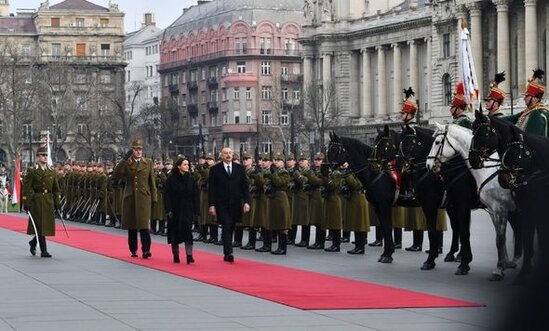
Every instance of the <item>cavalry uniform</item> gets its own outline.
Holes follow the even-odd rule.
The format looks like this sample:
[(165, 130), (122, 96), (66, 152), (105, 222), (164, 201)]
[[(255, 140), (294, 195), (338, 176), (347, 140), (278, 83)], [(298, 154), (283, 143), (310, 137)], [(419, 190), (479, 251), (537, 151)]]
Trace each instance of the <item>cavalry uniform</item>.
[[(503, 118), (513, 123), (522, 130), (528, 133), (544, 136), (548, 136), (549, 130), (549, 110), (547, 106), (540, 101), (536, 103), (529, 105), (529, 107), (520, 113)], [(544, 94), (545, 88), (538, 80), (542, 78), (542, 76), (538, 76), (536, 70), (527, 87), (525, 94), (525, 96), (535, 97), (541, 100)]]

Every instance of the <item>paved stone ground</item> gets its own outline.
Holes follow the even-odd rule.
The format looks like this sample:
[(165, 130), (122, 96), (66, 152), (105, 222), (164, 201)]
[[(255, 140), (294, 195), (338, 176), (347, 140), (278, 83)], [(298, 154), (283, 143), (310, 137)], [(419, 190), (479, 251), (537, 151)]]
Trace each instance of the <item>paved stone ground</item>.
[[(413, 253), (400, 250), (394, 254), (395, 262), (389, 265), (376, 263), (382, 248), (369, 248), (365, 256), (351, 256), (345, 253), (352, 244), (343, 244), (341, 254), (307, 250), (290, 246), (288, 256), (276, 256), (236, 249), (236, 259), (244, 258), (330, 274), (486, 304), (486, 307), (474, 308), (402, 309), (367, 310), (304, 311), (180, 277), (50, 242), (48, 248), (54, 256), (51, 260), (31, 256), (28, 252), (28, 236), (0, 228), (0, 330), (248, 330), (383, 330), (428, 331), (497, 330), (498, 322), (506, 312), (506, 299), (521, 289), (510, 284), (517, 271), (510, 270), (502, 283), (487, 282), (488, 277), (496, 264), (495, 233), (490, 220), (484, 211), (474, 212), (471, 232), (474, 257), (469, 276), (453, 276), (457, 263), (444, 263), (440, 257), (435, 271), (426, 272), (418, 270), (426, 257), (426, 253)], [(222, 247), (197, 243), (195, 249), (218, 253), (222, 264)], [(72, 223), (70, 225), (90, 228), (97, 231), (126, 234), (116, 229)], [(411, 233), (404, 232), (403, 247), (411, 245)], [(445, 252), (450, 244), (450, 232), (445, 233)], [(166, 242), (164, 237), (152, 236), (158, 242)]]

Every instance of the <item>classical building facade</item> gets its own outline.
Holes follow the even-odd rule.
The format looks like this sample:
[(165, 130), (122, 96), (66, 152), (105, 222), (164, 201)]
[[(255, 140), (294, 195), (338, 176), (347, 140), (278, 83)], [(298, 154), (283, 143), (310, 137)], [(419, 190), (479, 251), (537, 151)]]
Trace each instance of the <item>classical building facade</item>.
[[(18, 152), (28, 161), (40, 144), (45, 131), (49, 131), (54, 150), (54, 159), (61, 161), (68, 159), (86, 160), (99, 158), (109, 159), (118, 151), (116, 146), (120, 141), (120, 132), (112, 122), (107, 128), (104, 123), (115, 111), (116, 104), (120, 105), (124, 98), (124, 72), (125, 62), (123, 57), (124, 15), (114, 3), (105, 8), (84, 0), (67, 0), (50, 6), (49, 1), (44, 1), (37, 10), (21, 12), (16, 15), (0, 17), (0, 36), (3, 40), (3, 68), (13, 63), (23, 71), (28, 71), (29, 77), (24, 80), (25, 98), (32, 101), (25, 110), (30, 116), (21, 116), (24, 120), (16, 119), (3, 109), (0, 113), (4, 138), (0, 147), (8, 158)], [(9, 13), (9, 4), (7, 0), (0, 3), (0, 13)], [(16, 90), (17, 86), (11, 86), (2, 83), (2, 88)], [(16, 151), (13, 146), (24, 146), (22, 151)], [(12, 141), (5, 145), (11, 139), (22, 139), (22, 142)], [(3, 100), (3, 102), (18, 102), (13, 100)], [(23, 131), (22, 135), (14, 134)]]
[[(160, 75), (158, 71), (160, 64), (160, 41), (164, 30), (157, 27), (151, 12), (144, 15), (144, 22), (139, 30), (127, 34), (124, 43), (124, 56), (127, 62), (125, 83), (126, 89), (126, 108), (129, 112), (132, 106), (135, 111), (139, 112), (147, 107), (157, 105), (160, 97)], [(134, 95), (136, 96), (134, 103), (132, 99)]]
[(303, 36), (300, 40), (304, 49), (304, 81), (317, 80), (324, 86), (334, 81), (339, 96), (333, 107), (342, 114), (338, 130), (365, 139), (373, 139), (376, 127), (387, 124), (395, 127), (399, 125), (398, 114), (401, 108), (402, 89), (412, 86), (416, 92), (421, 120), (449, 121), (448, 105), (459, 77), (458, 19), (462, 19), (468, 23), (473, 53), (482, 96), (497, 71), (507, 71), (508, 78), (503, 87), (513, 99), (509, 98), (505, 106), (510, 111), (516, 111), (522, 107), (521, 93), (533, 69), (539, 67), (546, 70), (549, 62), (547, 48), (549, 43), (547, 33), (549, 22), (549, 0), (498, 0), (490, 1), (460, 0), (406, 0), (390, 7), (370, 8), (374, 1), (350, 0), (321, 0), (317, 1), (305, 1), (304, 14), (306, 21)]
[(289, 146), (291, 119), (301, 108), (301, 46), (296, 42), (301, 34), (301, 25), (304, 21), (302, 0), (276, 0), (276, 6), (269, 0), (216, 0), (211, 1), (198, 1), (198, 5), (185, 9), (183, 15), (166, 29), (162, 40), (160, 73), (162, 77), (162, 97), (171, 99), (178, 108), (178, 128), (176, 136), (172, 139), (171, 150), (193, 155), (198, 145), (204, 146), (204, 150), (212, 152), (228, 145), (235, 150), (253, 151), (257, 145), (260, 151), (279, 150)]

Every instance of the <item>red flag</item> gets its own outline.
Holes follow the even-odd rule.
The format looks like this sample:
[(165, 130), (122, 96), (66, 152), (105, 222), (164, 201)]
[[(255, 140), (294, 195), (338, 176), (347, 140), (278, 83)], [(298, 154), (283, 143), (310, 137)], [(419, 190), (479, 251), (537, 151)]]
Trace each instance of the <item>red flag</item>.
[(19, 153), (17, 156), (15, 171), (13, 184), (12, 203), (14, 205), (20, 202), (21, 192), (21, 182), (20, 169), (21, 159)]

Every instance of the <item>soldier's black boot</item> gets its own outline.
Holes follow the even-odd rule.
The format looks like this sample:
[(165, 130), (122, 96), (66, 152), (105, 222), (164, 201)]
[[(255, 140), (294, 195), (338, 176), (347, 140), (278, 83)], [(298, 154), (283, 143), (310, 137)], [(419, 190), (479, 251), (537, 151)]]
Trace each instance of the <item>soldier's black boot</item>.
[(295, 244), (296, 247), (306, 247), (309, 245), (310, 237), (310, 226), (306, 225), (302, 225), (301, 228), (301, 240), (300, 242)]
[(342, 236), (341, 242), (344, 243), (346, 243), (350, 242), (350, 231), (343, 231)]
[(247, 245), (241, 247), (241, 249), (246, 250), (253, 250), (255, 249), (256, 239), (256, 229), (254, 228), (249, 228), (248, 242)]
[(41, 257), (49, 258), (53, 256), (47, 252), (47, 246), (45, 236), (39, 236), (38, 238), (40, 246), (41, 252)]
[(330, 235), (332, 239), (332, 245), (328, 248), (325, 249), (325, 251), (330, 252), (338, 252), (340, 251), (341, 235), (341, 231), (339, 230), (330, 230)]
[(187, 264), (190, 264), (195, 262), (194, 258), (193, 257), (193, 244), (189, 242), (185, 242), (186, 261)]
[(366, 232), (355, 232), (355, 248), (346, 252), (349, 254), (354, 255), (363, 255), (365, 252)]
[(158, 234), (157, 229), (157, 224), (158, 224), (157, 220), (151, 220), (150, 222), (151, 234), (155, 234), (154, 235)]
[(35, 256), (36, 254), (36, 250), (37, 242), (36, 235), (30, 242), (29, 240), (30, 251), (31, 255)]
[(293, 245), (295, 244), (295, 240), (297, 232), (297, 225), (292, 225), (292, 227), (289, 231), (288, 236), (288, 243), (289, 245)]
[(173, 260), (174, 263), (180, 263), (179, 248), (178, 244), (172, 244), (172, 248)]
[(209, 239), (206, 240), (205, 243), (216, 243), (218, 240), (218, 229), (217, 225), (208, 225), (209, 232), (210, 236)]
[(263, 241), (263, 245), (261, 248), (255, 249), (255, 251), (260, 252), (270, 252), (272, 248), (272, 233), (270, 230), (264, 229), (262, 231), (262, 235), (264, 239)]
[(232, 244), (233, 247), (242, 247), (242, 241), (244, 228), (240, 226), (239, 226), (235, 228), (234, 235), (234, 240)]
[(380, 226), (376, 226), (375, 229), (375, 235), (376, 239), (373, 243), (369, 243), (368, 246), (373, 247), (379, 247), (383, 245), (382, 236), (383, 238), (381, 228)]
[(394, 248), (397, 249), (401, 249), (402, 247), (402, 228), (393, 228), (394, 236)]
[(197, 239), (195, 240), (204, 242), (207, 238), (207, 226), (203, 225), (199, 225), (199, 235)]
[(315, 242), (314, 244), (307, 247), (309, 249), (317, 250), (324, 249), (325, 242), (326, 238), (325, 230), (321, 229), (320, 226), (316, 226), (315, 238)]
[(412, 246), (405, 248), (406, 251), (416, 252), (420, 252), (422, 250), (424, 231), (422, 230), (413, 230), (413, 242)]
[(271, 254), (276, 255), (286, 255), (287, 251), (287, 248), (288, 236), (284, 231), (280, 231), (278, 234), (279, 240), (279, 244), (277, 250), (271, 252)]

